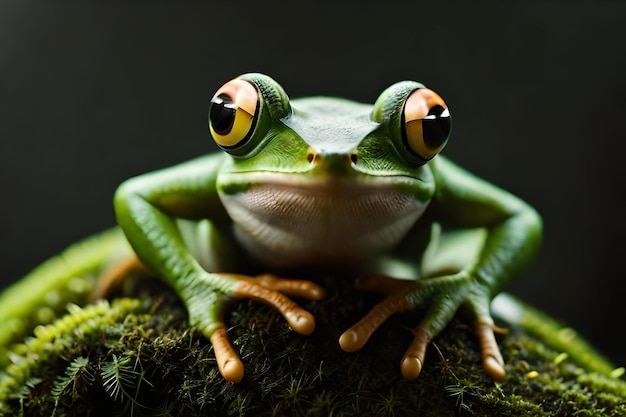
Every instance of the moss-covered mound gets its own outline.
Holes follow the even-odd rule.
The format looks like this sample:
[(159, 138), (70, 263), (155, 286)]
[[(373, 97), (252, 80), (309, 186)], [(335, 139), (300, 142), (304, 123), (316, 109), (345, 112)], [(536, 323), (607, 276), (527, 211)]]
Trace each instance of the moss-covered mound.
[(378, 298), (372, 294), (354, 292), (350, 284), (329, 279), (324, 283), (331, 295), (321, 302), (302, 302), (303, 306), (313, 312), (318, 322), (314, 335), (302, 336), (290, 330), (280, 315), (269, 307), (253, 302), (243, 302), (234, 307), (229, 319), (229, 333), (246, 366), (244, 380), (239, 384), (226, 383), (218, 372), (210, 343), (187, 324), (185, 309), (166, 291), (142, 301), (128, 299), (71, 309), (70, 313), (53, 324), (37, 330), (36, 336), (15, 349), (10, 366), (0, 382), (1, 414), (9, 416), (279, 416), (543, 416), (626, 416), (626, 382), (585, 371), (537, 340), (515, 331), (500, 340), (509, 375), (504, 383), (493, 383), (483, 372), (477, 347), (471, 328), (459, 321), (454, 321), (429, 349), (425, 367), (418, 380), (408, 382), (400, 377), (399, 362), (411, 338), (410, 328), (419, 320), (419, 313), (401, 315), (384, 324), (362, 351), (348, 354), (339, 349), (337, 341), (341, 332), (359, 319)]

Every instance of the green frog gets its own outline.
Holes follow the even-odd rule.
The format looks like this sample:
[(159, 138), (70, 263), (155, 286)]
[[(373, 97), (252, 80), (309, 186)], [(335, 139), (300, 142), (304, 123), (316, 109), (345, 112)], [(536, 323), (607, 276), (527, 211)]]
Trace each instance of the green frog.
[[(451, 134), (451, 120), (448, 106), (437, 93), (414, 81), (397, 82), (382, 92), (373, 105), (329, 97), (313, 97), (290, 100), (281, 86), (269, 76), (249, 72), (224, 84), (211, 99), (208, 117), (210, 135), (221, 151), (172, 167), (126, 180), (117, 190), (113, 203), (121, 234), (116, 234), (111, 247), (129, 245), (122, 260), (107, 271), (97, 291), (103, 293), (132, 268), (146, 268), (170, 285), (186, 305), (190, 323), (212, 342), (219, 369), (226, 380), (239, 383), (244, 376), (244, 365), (229, 341), (225, 318), (231, 302), (247, 298), (270, 304), (279, 311), (293, 330), (305, 336), (315, 331), (315, 318), (291, 298), (319, 300), (326, 296), (325, 289), (313, 281), (289, 278), (301, 271), (330, 271), (339, 279), (353, 279), (357, 288), (383, 293), (380, 303), (340, 336), (338, 343), (345, 352), (359, 351), (387, 317), (417, 308), (426, 312), (413, 331), (414, 337), (399, 365), (403, 378), (416, 379), (422, 370), (428, 344), (443, 330), (459, 310), (469, 313), (482, 353), (483, 368), (496, 382), (505, 379), (504, 363), (494, 335), (496, 328), (489, 309), (492, 298), (531, 260), (541, 241), (542, 222), (537, 212), (521, 199), (480, 179), (440, 155)], [(0, 299), (0, 309), (8, 312), (6, 295)]]

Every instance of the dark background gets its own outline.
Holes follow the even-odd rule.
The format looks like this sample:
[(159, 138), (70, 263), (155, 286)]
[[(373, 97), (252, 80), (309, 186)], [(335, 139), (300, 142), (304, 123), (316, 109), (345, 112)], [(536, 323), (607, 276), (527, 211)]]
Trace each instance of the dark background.
[(207, 100), (220, 85), (242, 72), (257, 71), (268, 73), (281, 83), (291, 97), (325, 94), (372, 102), (385, 87), (401, 79), (415, 79), (438, 91), (450, 106), (454, 121), (453, 138), (444, 153), (473, 172), (527, 200), (543, 214), (546, 240), (538, 258), (508, 290), (572, 325), (621, 366), (626, 364), (624, 325), (624, 234), (626, 230), (624, 191), (626, 84), (626, 2), (505, 2), (414, 5), (390, 2), (342, 4), (280, 1), (260, 3), (237, 1), (230, 6), (190, 3), (86, 2), (76, 7), (57, 2), (0, 1), (0, 278), (4, 284), (18, 279), (37, 264), (77, 240), (114, 224), (110, 199), (118, 183), (130, 176), (177, 163), (214, 149), (206, 129)]

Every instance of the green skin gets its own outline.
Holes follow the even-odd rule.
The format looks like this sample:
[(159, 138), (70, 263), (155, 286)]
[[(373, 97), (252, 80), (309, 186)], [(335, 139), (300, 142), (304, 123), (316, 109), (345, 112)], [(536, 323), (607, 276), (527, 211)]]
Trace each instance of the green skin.
[[(504, 377), (503, 363), (493, 339), (489, 300), (533, 257), (541, 237), (541, 220), (535, 210), (516, 197), (477, 178), (440, 156), (421, 166), (412, 163), (401, 139), (400, 113), (407, 96), (422, 84), (411, 82), (397, 83), (383, 92), (373, 107), (340, 99), (312, 98), (290, 101), (276, 81), (257, 73), (239, 77), (252, 83), (260, 93), (258, 121), (250, 139), (231, 156), (226, 153), (214, 154), (179, 166), (134, 178), (121, 185), (114, 198), (118, 222), (140, 259), (174, 287), (189, 309), (191, 322), (216, 344), (221, 371), (227, 379), (238, 381), (243, 377), (243, 367), (224, 339), (223, 313), (229, 296), (239, 298), (248, 296), (277, 305), (295, 331), (306, 334), (314, 330), (313, 318), (283, 296), (274, 291), (277, 287), (218, 272), (224, 267), (201, 262), (189, 247), (189, 233), (183, 233), (175, 219), (210, 219), (211, 239), (218, 235), (231, 241), (226, 247), (233, 247), (238, 264), (227, 272), (248, 273), (241, 260), (251, 258), (257, 272), (273, 272), (308, 267), (336, 268), (375, 278), (362, 280), (362, 287), (385, 289), (384, 276), (406, 279), (401, 286), (360, 322), (343, 334), (339, 344), (347, 351), (359, 350), (382, 320), (399, 311), (427, 306), (427, 314), (416, 330), (416, 340), (402, 360), (401, 369), (406, 379), (418, 376), (427, 343), (445, 327), (461, 306), (473, 314), (483, 349), (485, 370), (496, 380)], [(454, 246), (472, 254), (464, 266), (425, 267), (433, 262), (425, 258), (436, 222), (457, 229), (481, 229), (487, 232), (478, 249), (474, 238)], [(320, 298), (324, 291), (303, 281), (304, 291), (311, 298)], [(375, 195), (403, 200), (402, 207), (370, 200)], [(241, 291), (241, 282), (251, 283), (256, 289)]]
[(534, 209), (516, 197), (468, 173), (440, 155), (422, 165), (417, 164), (402, 140), (401, 114), (408, 95), (423, 85), (413, 82), (400, 82), (386, 89), (373, 106), (332, 98), (310, 98), (290, 101), (275, 80), (257, 73), (240, 76), (259, 91), (256, 125), (248, 140), (241, 146), (126, 181), (117, 190), (114, 201), (118, 223), (141, 262), (171, 285), (188, 307), (190, 322), (213, 342), (220, 370), (226, 379), (237, 382), (243, 378), (243, 366), (227, 339), (224, 315), (233, 299), (252, 298), (274, 305), (297, 333), (308, 334), (314, 330), (314, 318), (290, 299), (289, 295), (320, 300), (325, 290), (311, 282), (257, 274), (288, 274), (304, 268), (328, 271), (351, 278), (358, 277), (357, 286), (383, 292), (388, 296), (359, 322), (345, 332), (338, 341), (345, 351), (359, 350), (387, 317), (405, 310), (426, 308), (426, 314), (415, 330), (415, 340), (401, 361), (401, 372), (407, 380), (419, 376), (427, 345), (449, 322), (460, 308), (471, 314), (482, 350), (484, 370), (497, 381), (504, 378), (504, 365), (493, 335), (493, 322), (489, 310), (491, 300), (534, 255), (541, 239), (541, 219)]

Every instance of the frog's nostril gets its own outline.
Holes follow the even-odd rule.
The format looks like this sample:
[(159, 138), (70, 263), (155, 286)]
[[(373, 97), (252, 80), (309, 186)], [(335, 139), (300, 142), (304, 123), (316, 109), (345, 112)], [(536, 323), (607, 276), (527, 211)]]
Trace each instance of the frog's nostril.
[(315, 169), (321, 172), (340, 174), (348, 172), (352, 166), (356, 165), (358, 158), (356, 152), (350, 152), (349, 154), (341, 153), (326, 153), (323, 151), (318, 152), (314, 150), (309, 150), (306, 157), (309, 164), (311, 164), (311, 169)]

